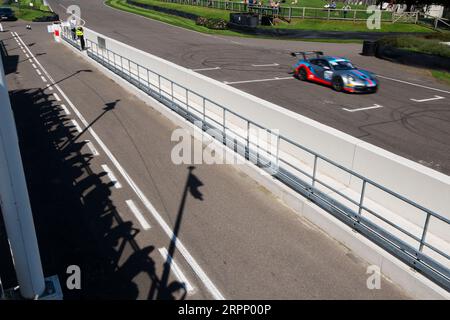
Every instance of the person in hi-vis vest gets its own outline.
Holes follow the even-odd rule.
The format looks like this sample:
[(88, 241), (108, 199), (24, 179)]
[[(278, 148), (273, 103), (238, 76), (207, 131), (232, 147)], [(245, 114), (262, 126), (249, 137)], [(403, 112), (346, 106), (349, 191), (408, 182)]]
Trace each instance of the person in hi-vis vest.
[(80, 25), (80, 27), (77, 27), (76, 31), (76, 35), (79, 40), (80, 40), (81, 50), (85, 50), (85, 46), (84, 33), (83, 29)]

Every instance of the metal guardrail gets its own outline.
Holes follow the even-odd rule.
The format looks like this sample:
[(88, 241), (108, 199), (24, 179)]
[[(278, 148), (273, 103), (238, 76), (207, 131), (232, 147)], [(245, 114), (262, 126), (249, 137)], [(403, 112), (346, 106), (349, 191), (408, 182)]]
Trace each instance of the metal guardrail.
[[(431, 219), (436, 219), (450, 229), (450, 220), (355, 172), (281, 135), (277, 135), (277, 149), (275, 153), (261, 145), (255, 145), (248, 136), (253, 127), (273, 134), (273, 131), (262, 126), (211, 100), (206, 97), (187, 88), (162, 75), (132, 61), (87, 39), (87, 52), (88, 56), (160, 102), (204, 131), (211, 129), (221, 132), (221, 142), (250, 161), (327, 211), (410, 266), (419, 271), (450, 292), (450, 269), (440, 262), (423, 252), (425, 247), (436, 255), (447, 264), (450, 262), (450, 255), (427, 242), (428, 227)], [(425, 220), (418, 236), (387, 219), (379, 212), (365, 205), (365, 192), (369, 186), (422, 212)], [(361, 181), (361, 189), (357, 201), (318, 177), (318, 161), (320, 161), (342, 171)], [(313, 157), (313, 170), (308, 172), (280, 156), (280, 144), (285, 144), (290, 147), (306, 153)], [(247, 128), (246, 135), (233, 129), (230, 121), (227, 122), (227, 116), (244, 121)], [(220, 121), (208, 114), (205, 105), (213, 106), (222, 116)], [(202, 110), (189, 103), (189, 98), (195, 96), (201, 99)], [(391, 228), (409, 240), (402, 240), (386, 227), (374, 222), (375, 218)], [(340, 197), (340, 202), (319, 188), (331, 191)], [(182, 99), (174, 94), (174, 87), (185, 92)], [(73, 42), (64, 31), (61, 38), (73, 44)], [(274, 170), (273, 160), (277, 168)], [(349, 203), (356, 208), (350, 208)], [(410, 245), (411, 240), (416, 245)]]
[[(340, 8), (333, 9), (329, 8), (297, 7), (286, 6), (282, 4), (277, 8), (272, 7), (265, 5), (259, 5), (233, 1), (211, 0), (157, 0), (163, 2), (206, 7), (216, 9), (240, 12), (250, 12), (270, 14), (288, 19), (296, 18), (307, 19), (343, 20), (354, 21), (365, 21), (372, 15), (363, 9), (346, 9)], [(384, 22), (395, 22), (396, 17), (396, 13), (392, 11), (382, 10), (381, 13), (381, 20)], [(406, 14), (417, 16), (418, 12), (407, 12)]]

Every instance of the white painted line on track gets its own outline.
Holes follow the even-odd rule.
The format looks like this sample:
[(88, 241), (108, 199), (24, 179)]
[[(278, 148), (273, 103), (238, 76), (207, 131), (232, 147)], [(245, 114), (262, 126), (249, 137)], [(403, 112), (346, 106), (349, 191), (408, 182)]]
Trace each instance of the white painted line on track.
[(432, 98), (422, 99), (421, 100), (415, 99), (410, 99), (411, 101), (418, 102), (425, 102), (444, 99), (446, 98), (436, 95)]
[(383, 108), (383, 106), (376, 104), (375, 105), (368, 107), (353, 109), (341, 108), (344, 110), (348, 112), (353, 112), (369, 110), (374, 109)]
[(274, 63), (270, 64), (252, 64), (252, 67), (268, 67), (275, 66), (279, 66), (279, 64), (277, 63)]
[(274, 77), (276, 78), (262, 79), (250, 80), (236, 81), (232, 82), (224, 81), (223, 83), (228, 85), (235, 84), (246, 83), (261, 82), (270, 81), (287, 80), (291, 80), (295, 78), (291, 77), (284, 77), (278, 78), (280, 77)]
[(38, 75), (42, 75), (41, 71), (38, 69), (36, 69), (36, 71)]
[(218, 70), (222, 68), (218, 67), (211, 67), (209, 68), (204, 68), (194, 69), (190, 69), (193, 71), (203, 71)]
[(25, 56), (28, 58), (30, 58), (30, 57), (26, 52)]
[(122, 188), (122, 186), (120, 182), (118, 181), (113, 172), (106, 164), (102, 164), (104, 165), (101, 165), (102, 169), (106, 172), (109, 178), (113, 184), (116, 189), (118, 189)]
[(41, 76), (41, 78), (43, 82), (47, 82), (47, 79), (43, 76)]
[(170, 265), (171, 269), (178, 280), (179, 282), (183, 283), (188, 294), (190, 294), (194, 293), (195, 289), (194, 288), (189, 282), (184, 274), (179, 267), (172, 258), (165, 247), (161, 247), (163, 248), (158, 249), (161, 255), (168, 264)]
[(36, 69), (37, 69), (37, 66), (33, 63), (32, 62), (32, 67)]
[[(165, 221), (142, 191), (136, 184), (96, 133), (89, 125), (87, 121), (60, 87), (57, 85), (52, 77), (32, 53), (28, 47), (27, 49), (31, 56), (44, 73), (54, 85), (56, 89), (67, 102), (70, 107), (98, 144), (106, 155), (111, 161), (131, 188), (136, 194), (145, 207), (150, 212), (160, 225), (162, 229), (171, 240), (175, 241), (177, 250), (181, 254), (210, 293), (215, 300), (224, 300), (225, 298), (200, 266), (185, 247), (181, 240), (176, 237), (171, 228)], [(24, 41), (15, 33), (21, 42)]]
[(450, 91), (448, 91), (440, 89), (413, 83), (406, 81), (392, 78), (384, 76), (378, 75), (377, 76), (377, 77), (385, 79), (402, 83), (406, 84), (423, 88), (436, 91), (445, 93), (450, 94)]
[(70, 112), (64, 104), (63, 104), (59, 107), (61, 107), (66, 115), (70, 115)]
[(94, 156), (98, 156), (99, 154), (99, 153), (90, 140), (85, 140), (86, 145), (87, 145), (90, 150), (92, 155)]
[(53, 93), (54, 98), (58, 101), (61, 101), (61, 99), (57, 93)]
[(126, 200), (126, 204), (127, 204), (130, 210), (134, 215), (138, 221), (141, 225), (144, 230), (147, 230), (151, 228), (150, 224), (147, 221), (142, 214), (138, 208), (132, 200)]
[(76, 120), (71, 120), (72, 123), (77, 131), (80, 133), (82, 132), (82, 130), (80, 126)]

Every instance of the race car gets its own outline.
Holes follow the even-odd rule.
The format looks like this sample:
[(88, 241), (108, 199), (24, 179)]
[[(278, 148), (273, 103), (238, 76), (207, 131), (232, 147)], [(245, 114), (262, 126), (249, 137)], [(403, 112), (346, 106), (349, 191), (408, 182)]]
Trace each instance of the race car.
[(294, 65), (293, 69), (294, 76), (304, 81), (311, 81), (330, 86), (337, 91), (343, 91), (353, 93), (361, 92), (362, 93), (373, 93), (377, 91), (379, 83), (375, 75), (369, 71), (356, 68), (349, 60), (344, 58), (331, 56), (324, 56), (322, 51), (310, 51), (306, 52), (292, 52), (291, 55), (295, 57), (300, 56), (300, 60)]

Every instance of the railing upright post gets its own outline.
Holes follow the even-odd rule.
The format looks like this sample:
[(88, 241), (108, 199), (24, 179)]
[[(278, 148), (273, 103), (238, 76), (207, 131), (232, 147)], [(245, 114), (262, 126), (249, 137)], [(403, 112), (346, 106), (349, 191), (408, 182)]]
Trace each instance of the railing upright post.
[(204, 96), (203, 98), (203, 123), (204, 125), (206, 118), (205, 120), (206, 116), (206, 100)]
[(158, 84), (159, 94), (160, 98), (162, 98), (162, 94), (161, 81), (161, 77), (159, 73), (158, 76)]
[(304, 7), (303, 6), (302, 18), (305, 19), (305, 12), (306, 8)]
[(247, 146), (247, 150), (246, 159), (249, 160), (250, 160), (250, 123), (247, 119), (247, 141), (246, 139)]
[(186, 111), (186, 120), (189, 116), (189, 111), (188, 96), (188, 91), (186, 87), (185, 90), (185, 95)]
[(356, 18), (357, 12), (358, 11), (354, 10), (354, 14), (353, 21), (356, 22)]
[(222, 107), (223, 109), (223, 144), (227, 143), (226, 142), (226, 109)]
[(423, 231), (420, 242), (419, 250), (421, 253), (424, 245), (424, 244), (427, 231), (429, 223), (430, 217), (430, 213), (427, 213), (427, 215), (424, 226)]
[(146, 69), (147, 73), (147, 87), (149, 91), (151, 90), (149, 78), (149, 69)]
[[(360, 216), (362, 212), (362, 208), (365, 194), (366, 180), (363, 180), (363, 182), (361, 192), (360, 198), (358, 211), (358, 215)], [(359, 220), (358, 221), (359, 223)]]
[(313, 171), (312, 184), (312, 188), (314, 188), (316, 179), (317, 163), (317, 157), (318, 159), (317, 155), (314, 155), (314, 160)]

